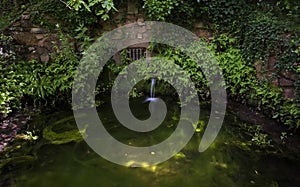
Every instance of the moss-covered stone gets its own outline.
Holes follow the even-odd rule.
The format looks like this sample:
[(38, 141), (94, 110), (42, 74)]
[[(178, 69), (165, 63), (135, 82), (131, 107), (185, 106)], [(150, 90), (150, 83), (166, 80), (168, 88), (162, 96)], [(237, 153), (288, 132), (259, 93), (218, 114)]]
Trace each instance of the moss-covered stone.
[(52, 144), (62, 144), (72, 142), (79, 142), (83, 140), (82, 134), (83, 135), (85, 134), (85, 130), (84, 128), (81, 132), (79, 129), (77, 129), (76, 125), (67, 122), (67, 120), (59, 120), (67, 123), (61, 124), (63, 123), (54, 123), (54, 124), (47, 127), (43, 130), (43, 138), (47, 140), (51, 141)]

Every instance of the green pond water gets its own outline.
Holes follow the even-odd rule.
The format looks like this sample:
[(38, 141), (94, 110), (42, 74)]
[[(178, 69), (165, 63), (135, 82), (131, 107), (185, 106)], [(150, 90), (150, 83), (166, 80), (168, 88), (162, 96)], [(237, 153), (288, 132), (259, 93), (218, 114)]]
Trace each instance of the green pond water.
[[(59, 111), (46, 112), (34, 118), (29, 125), (36, 128), (45, 129), (40, 131), (38, 140), (28, 141), (7, 154), (5, 158), (1, 158), (1, 171), (0, 186), (37, 187), (106, 187), (114, 186), (131, 187), (139, 186), (146, 187), (165, 186), (218, 187), (239, 187), (250, 186), (269, 187), (284, 186), (291, 187), (300, 185), (299, 171), (300, 162), (281, 151), (285, 148), (271, 142), (270, 144), (256, 143), (251, 140), (255, 132), (244, 126), (252, 126), (241, 121), (228, 111), (222, 128), (217, 138), (207, 151), (198, 153), (198, 148), (205, 125), (208, 120), (210, 111), (208, 105), (202, 105), (201, 113), (197, 131), (189, 142), (180, 152), (170, 159), (158, 165), (145, 167), (125, 167), (110, 162), (97, 155), (80, 137), (71, 111)], [(123, 143), (134, 146), (150, 146), (162, 141), (172, 134), (177, 124), (179, 116), (179, 110), (176, 102), (168, 101), (168, 112), (164, 123), (151, 132), (141, 133), (130, 131), (117, 122), (109, 103), (102, 104), (98, 109), (100, 118), (111, 135)], [(131, 108), (134, 115), (140, 119), (146, 119), (150, 116), (147, 103), (142, 103), (142, 99), (138, 99), (131, 102)]]

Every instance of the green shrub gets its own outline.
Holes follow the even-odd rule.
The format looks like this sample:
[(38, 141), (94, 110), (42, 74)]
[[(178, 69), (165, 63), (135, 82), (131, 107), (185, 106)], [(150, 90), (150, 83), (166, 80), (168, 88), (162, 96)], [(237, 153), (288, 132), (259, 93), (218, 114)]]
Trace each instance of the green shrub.
[(78, 56), (74, 53), (74, 48), (69, 41), (69, 37), (64, 35), (60, 32), (59, 34), (60, 38), (60, 47), (57, 45), (55, 53), (52, 53), (52, 58), (50, 61), (45, 63), (32, 60), (33, 61), (8, 61), (12, 59), (6, 59), (2, 56), (0, 56), (0, 86), (1, 84), (0, 93), (1, 91), (0, 100), (0, 112), (5, 116), (13, 110), (19, 108), (27, 101), (33, 101), (34, 105), (37, 106), (46, 104), (49, 106), (64, 103), (62, 104), (71, 103), (71, 92), (73, 81), (73, 79), (79, 60)]
[(224, 73), (224, 77), (226, 81), (226, 85), (228, 89), (232, 95), (231, 97), (254, 108), (262, 112), (270, 117), (272, 117), (285, 124), (290, 128), (298, 128), (300, 125), (300, 109), (299, 104), (296, 100), (292, 101), (284, 98), (283, 93), (281, 89), (273, 85), (269, 82), (263, 81), (259, 81), (256, 77), (256, 71), (253, 65), (248, 65), (244, 59), (240, 50), (232, 48), (230, 48), (226, 51), (221, 53), (217, 53), (217, 58)]

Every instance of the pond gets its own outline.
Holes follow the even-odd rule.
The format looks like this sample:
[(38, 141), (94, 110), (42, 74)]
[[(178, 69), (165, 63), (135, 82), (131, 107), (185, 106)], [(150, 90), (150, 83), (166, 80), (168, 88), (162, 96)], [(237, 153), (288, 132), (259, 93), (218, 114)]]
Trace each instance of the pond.
[[(242, 121), (230, 111), (227, 112), (222, 128), (216, 140), (205, 152), (199, 153), (198, 148), (205, 125), (209, 118), (210, 104), (201, 104), (201, 111), (199, 123), (195, 133), (189, 143), (178, 153), (170, 159), (158, 165), (145, 167), (134, 167), (134, 163), (129, 163), (128, 167), (118, 165), (105, 160), (97, 154), (83, 141), (78, 133), (72, 111), (48, 111), (37, 116), (28, 125), (45, 129), (40, 131), (39, 138), (34, 141), (28, 141), (22, 144), (16, 145), (15, 149), (1, 156), (0, 169), (1, 174), (0, 186), (35, 187), (69, 187), (82, 186), (95, 187), (103, 186), (107, 187), (114, 186), (141, 186), (145, 187), (166, 186), (192, 186), (214, 187), (219, 186), (229, 187), (250, 186), (268, 187), (285, 186), (293, 187), (299, 186), (300, 182), (299, 174), (300, 161), (286, 154), (283, 147), (269, 140), (267, 136), (260, 131), (258, 127), (254, 127)], [(109, 102), (105, 102), (98, 108), (99, 116), (109, 133), (118, 140), (126, 144), (134, 146), (147, 146), (156, 144), (170, 136), (176, 127), (180, 111), (175, 101), (167, 100), (168, 112), (164, 122), (155, 130), (145, 133), (138, 133), (125, 128), (115, 118)], [(142, 101), (146, 98), (132, 99), (131, 110), (138, 119), (145, 119), (149, 118), (148, 104)], [(258, 141), (253, 141), (255, 134)]]

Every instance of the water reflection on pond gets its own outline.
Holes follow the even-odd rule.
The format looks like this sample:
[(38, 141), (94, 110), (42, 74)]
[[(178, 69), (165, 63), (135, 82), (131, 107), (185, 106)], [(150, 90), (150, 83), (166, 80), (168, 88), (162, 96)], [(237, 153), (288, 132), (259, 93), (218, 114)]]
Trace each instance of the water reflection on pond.
[[(300, 182), (297, 173), (300, 167), (299, 160), (288, 158), (276, 148), (279, 147), (271, 142), (271, 146), (261, 146), (251, 143), (251, 137), (241, 128), (242, 122), (229, 112), (225, 119), (223, 126), (218, 137), (208, 150), (203, 153), (198, 153), (198, 146), (210, 112), (208, 107), (201, 107), (201, 116), (196, 132), (187, 146), (172, 158), (158, 165), (140, 168), (134, 167), (134, 160), (126, 167), (117, 165), (104, 159), (91, 150), (76, 132), (76, 125), (71, 111), (59, 112), (39, 116), (32, 123), (39, 124), (37, 120), (44, 119), (43, 123), (48, 126), (44, 132), (44, 138), (28, 145), (25, 149), (21, 149), (11, 154), (16, 156), (1, 160), (1, 177), (0, 182), (5, 186), (35, 187), (62, 186), (66, 187), (83, 186), (145, 186), (203, 186), (207, 187), (222, 186), (228, 187), (241, 186), (261, 186), (265, 187), (288, 186), (299, 186)], [(114, 116), (109, 104), (104, 104), (99, 107), (99, 115), (107, 130), (117, 139), (126, 144), (134, 146), (146, 146), (155, 144), (164, 140), (175, 130), (179, 115), (177, 104), (170, 101), (168, 106), (175, 106), (169, 108), (167, 116), (163, 124), (153, 131), (145, 133), (138, 133), (128, 130), (117, 122)], [(140, 119), (146, 119), (149, 115), (147, 104), (141, 99), (132, 103), (131, 108), (134, 115)]]

